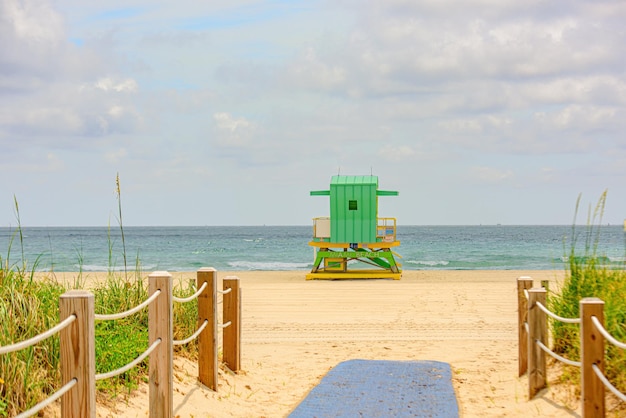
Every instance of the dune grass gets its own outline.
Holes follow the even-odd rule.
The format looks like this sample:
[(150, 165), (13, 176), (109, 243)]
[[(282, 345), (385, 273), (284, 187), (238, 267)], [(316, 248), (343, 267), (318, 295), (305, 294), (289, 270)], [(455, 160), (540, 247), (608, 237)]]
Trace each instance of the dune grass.
[[(15, 267), (6, 268), (6, 260), (0, 271), (0, 317), (12, 319), (4, 322), (0, 332), (0, 347), (31, 338), (55, 326), (59, 321), (59, 297), (68, 289), (51, 279), (34, 279), (34, 272)], [(0, 356), (0, 417), (14, 415), (28, 409), (60, 388), (59, 338), (57, 334), (29, 348)], [(148, 315), (147, 308), (127, 318), (109, 321), (96, 321), (95, 327), (96, 345), (96, 373), (103, 373), (118, 369), (133, 360), (148, 348)], [(110, 275), (104, 283), (91, 289), (94, 293), (96, 313), (108, 314), (126, 311), (148, 299), (148, 285), (137, 270), (135, 280)], [(123, 392), (130, 392), (142, 381), (146, 381), (148, 364), (146, 359), (137, 366), (119, 376), (97, 382), (98, 396), (110, 399)], [(183, 339), (193, 334), (197, 326), (197, 303), (174, 303), (174, 339)], [(175, 282), (174, 295), (185, 298), (195, 292), (195, 280)], [(197, 343), (193, 341), (187, 345), (174, 347), (176, 355), (194, 358), (197, 354)], [(78, 280), (70, 286), (81, 289), (86, 281)]]
[[(59, 323), (59, 297), (70, 288), (84, 288), (87, 284), (81, 268), (75, 281), (66, 288), (52, 278), (34, 278), (39, 257), (30, 268), (24, 256), (24, 239), (20, 225), (19, 208), (15, 199), (16, 214), (18, 225), (10, 240), (5, 258), (0, 254), (0, 316), (2, 323), (0, 330), (0, 347), (26, 340), (46, 331)], [(58, 334), (29, 348), (0, 356), (0, 417), (14, 416), (32, 407), (60, 388), (60, 347)], [(148, 348), (148, 308), (126, 318), (109, 321), (96, 321), (95, 328), (96, 373), (103, 373), (118, 369), (135, 359)], [(118, 276), (110, 265), (107, 280), (98, 286), (89, 286), (94, 295), (96, 314), (109, 314), (127, 311), (148, 299), (148, 285), (142, 273), (140, 260), (136, 260), (134, 272), (128, 272), (124, 253), (124, 271)], [(99, 399), (110, 399), (123, 392), (130, 392), (142, 381), (147, 381), (148, 365), (147, 359), (135, 367), (116, 377), (96, 382)], [(197, 326), (197, 303), (174, 303), (174, 339), (183, 339), (193, 334)], [(174, 282), (173, 294), (180, 297), (186, 297), (196, 292), (195, 280)], [(174, 347), (175, 354), (197, 359), (197, 342), (193, 341), (188, 344)], [(11, 250), (17, 238), (22, 259), (17, 262), (11, 262)], [(109, 253), (114, 251), (113, 243), (109, 242)], [(119, 176), (116, 181), (119, 194)]]
[[(58, 300), (64, 289), (56, 283), (33, 280), (33, 275), (20, 269), (7, 269), (3, 267), (0, 271), (0, 317), (11, 319), (3, 321), (0, 333), (0, 347), (30, 338), (58, 324)], [(0, 356), (0, 416), (14, 415), (34, 405), (41, 399), (54, 391), (60, 381), (59, 362), (59, 337), (45, 340), (33, 347)]]
[[(619, 341), (626, 342), (626, 266), (608, 266), (603, 262), (606, 258), (597, 251), (598, 243), (601, 238), (600, 230), (606, 197), (606, 191), (601, 196), (594, 210), (590, 212), (586, 225), (581, 232), (574, 223), (568, 257), (569, 262), (564, 282), (559, 290), (550, 296), (549, 302), (551, 309), (559, 316), (571, 318), (579, 318), (579, 303), (582, 298), (595, 297), (604, 301), (604, 325), (608, 332)], [(580, 343), (579, 326), (575, 324), (567, 324), (559, 321), (551, 320), (551, 328), (555, 351), (574, 361), (580, 359)], [(608, 343), (605, 358), (605, 375), (622, 393), (626, 393), (626, 351)], [(572, 367), (565, 367), (562, 380), (580, 383), (580, 369)], [(582, 253), (577, 253), (576, 249), (579, 239), (584, 239)], [(578, 202), (576, 207), (578, 212)]]

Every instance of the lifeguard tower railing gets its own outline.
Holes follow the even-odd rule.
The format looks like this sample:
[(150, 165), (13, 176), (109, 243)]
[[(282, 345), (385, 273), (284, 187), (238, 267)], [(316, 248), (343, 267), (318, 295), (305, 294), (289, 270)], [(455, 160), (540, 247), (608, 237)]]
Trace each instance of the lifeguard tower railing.
[[(376, 242), (396, 242), (396, 218), (386, 217), (377, 217), (376, 236)], [(331, 229), (330, 224), (330, 217), (317, 217), (313, 219), (313, 242), (330, 242)]]

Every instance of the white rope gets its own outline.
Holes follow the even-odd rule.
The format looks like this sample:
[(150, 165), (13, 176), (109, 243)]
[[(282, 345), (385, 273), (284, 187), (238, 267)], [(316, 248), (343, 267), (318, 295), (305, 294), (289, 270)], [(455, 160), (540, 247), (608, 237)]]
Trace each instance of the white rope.
[(529, 333), (529, 326), (528, 322), (525, 322), (524, 325), (526, 332)]
[(547, 347), (540, 341), (539, 340), (535, 340), (536, 344), (545, 352), (557, 360), (558, 360), (566, 364), (576, 367), (581, 367), (583, 363), (574, 361), (565, 358), (555, 353)]
[(527, 289), (523, 289), (524, 295), (527, 301), (528, 299), (529, 301), (529, 293)]
[(157, 298), (161, 292), (161, 290), (158, 290), (152, 294), (148, 299), (136, 307), (126, 311), (114, 314), (95, 314), (95, 320), (111, 320), (124, 318), (133, 314), (144, 308)]
[(540, 309), (541, 310), (549, 316), (556, 320), (566, 323), (576, 324), (580, 324), (581, 321), (580, 318), (567, 318), (561, 317), (548, 310), (544, 305), (539, 302), (536, 302), (536, 304)]
[(173, 341), (173, 345), (184, 345), (190, 342), (199, 336), (200, 333), (205, 329), (208, 324), (208, 320), (205, 320), (203, 323), (193, 335), (184, 340), (175, 340)]
[(224, 324), (220, 324), (219, 327), (223, 329), (224, 328), (226, 328), (231, 325), (232, 321), (230, 321)]
[(223, 295), (227, 294), (231, 292), (233, 288), (229, 288), (225, 290), (217, 290), (217, 292)]
[(174, 296), (172, 297), (173, 301), (181, 303), (184, 303), (192, 301), (200, 295), (208, 285), (208, 282), (204, 282), (198, 291), (192, 295), (188, 297), (184, 298)]
[(0, 355), (24, 349), (52, 336), (63, 329), (70, 325), (73, 321), (77, 319), (77, 315), (72, 314), (55, 326), (44, 332), (36, 336), (24, 341), (14, 344), (0, 347)]
[(159, 338), (143, 353), (133, 361), (122, 367), (118, 369), (105, 373), (95, 375), (95, 379), (96, 381), (116, 376), (125, 372), (138, 364), (143, 360), (161, 343), (161, 339)]
[(43, 409), (51, 404), (61, 397), (67, 392), (75, 385), (77, 384), (77, 379), (73, 378), (56, 392), (51, 396), (47, 398), (43, 401), (34, 406), (30, 409), (19, 414), (14, 418), (24, 418), (32, 416)]
[(610, 342), (616, 346), (623, 349), (626, 349), (626, 343), (623, 343), (614, 338), (604, 327), (597, 318), (598, 317), (592, 315), (591, 320), (601, 334)]
[(616, 396), (624, 402), (626, 402), (626, 395), (622, 393), (613, 386), (606, 378), (602, 372), (598, 367), (596, 364), (592, 364), (592, 368), (597, 376), (605, 386), (606, 387)]

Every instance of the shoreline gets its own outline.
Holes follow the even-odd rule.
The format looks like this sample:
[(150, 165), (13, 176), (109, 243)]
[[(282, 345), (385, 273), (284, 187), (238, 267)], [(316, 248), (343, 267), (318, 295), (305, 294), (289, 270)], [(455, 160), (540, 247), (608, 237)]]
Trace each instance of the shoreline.
[[(419, 270), (402, 270), (402, 278), (396, 282), (407, 280), (433, 281), (431, 280), (463, 281), (467, 278), (472, 281), (498, 281), (504, 278), (530, 276), (538, 282), (542, 280), (556, 281), (555, 279), (562, 280), (565, 276), (567, 269), (539, 269), (535, 270), (521, 269), (502, 270), (498, 269), (459, 269), (455, 270), (441, 269), (423, 269)], [(228, 276), (236, 276), (254, 281), (265, 280), (275, 280), (293, 282), (301, 279), (306, 282), (329, 282), (394, 281), (390, 279), (325, 279), (305, 280), (310, 270), (217, 270), (218, 279)], [(85, 271), (81, 272), (75, 271), (43, 271), (33, 273), (37, 279), (51, 279), (64, 284), (70, 284), (80, 277), (88, 283), (101, 283), (109, 277), (108, 271)], [(197, 271), (166, 271), (172, 275), (173, 279), (194, 279)], [(115, 279), (123, 278), (124, 271), (112, 271), (110, 275)], [(145, 280), (153, 271), (140, 271), (140, 277)], [(128, 270), (129, 279), (137, 278), (135, 270)]]
[[(453, 383), (461, 416), (513, 417), (519, 416), (566, 417), (579, 416), (580, 406), (570, 387), (556, 384), (560, 372), (554, 366), (548, 369), (549, 389), (542, 391), (535, 399), (527, 401), (527, 376), (518, 377), (517, 302), (516, 281), (519, 276), (531, 276), (537, 287), (541, 280), (549, 280), (551, 289), (558, 289), (566, 271), (556, 270), (404, 270), (402, 280), (377, 279), (359, 280), (305, 280), (305, 271), (218, 271), (218, 280), (228, 276), (240, 277), (242, 292), (242, 371), (236, 376), (220, 368), (217, 393), (196, 384), (197, 367), (191, 361), (176, 358), (174, 374), (174, 414), (183, 417), (268, 417), (287, 416), (330, 369), (342, 361), (356, 359), (413, 361), (428, 360), (450, 363), (453, 373)], [(110, 406), (98, 405), (98, 416), (145, 417), (148, 410), (147, 386), (142, 386), (127, 399)], [(106, 279), (107, 273), (83, 273), (85, 279), (96, 285)], [(196, 272), (171, 272), (174, 280), (195, 279)], [(60, 279), (70, 283), (77, 273), (65, 273)]]

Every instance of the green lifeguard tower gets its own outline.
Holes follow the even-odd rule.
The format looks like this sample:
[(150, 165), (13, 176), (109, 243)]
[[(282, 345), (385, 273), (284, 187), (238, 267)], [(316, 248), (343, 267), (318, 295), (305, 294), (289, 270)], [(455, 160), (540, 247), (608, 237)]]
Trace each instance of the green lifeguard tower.
[(315, 260), (311, 273), (307, 274), (306, 279), (340, 279), (385, 278), (400, 279), (401, 275), (400, 264), (396, 262), (392, 248), (400, 245), (396, 238), (396, 218), (378, 218), (378, 196), (397, 196), (399, 192), (378, 190), (378, 176), (354, 176), (338, 175), (331, 178), (330, 190), (311, 191), (310, 196), (330, 196), (330, 217), (313, 218), (313, 240), (308, 244), (315, 248)]

